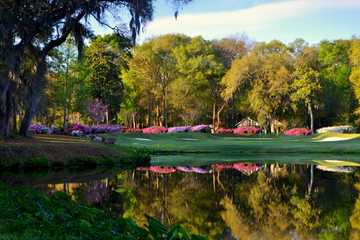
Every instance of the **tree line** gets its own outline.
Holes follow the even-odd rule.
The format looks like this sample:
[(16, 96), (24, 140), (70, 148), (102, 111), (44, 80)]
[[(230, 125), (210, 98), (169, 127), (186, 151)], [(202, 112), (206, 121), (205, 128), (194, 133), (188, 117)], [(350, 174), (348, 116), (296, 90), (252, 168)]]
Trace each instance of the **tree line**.
[(310, 45), (300, 38), (288, 44), (275, 40), (267, 43), (250, 41), (245, 38), (227, 38), (219, 40), (209, 41), (199, 37), (190, 37), (180, 34), (170, 34), (151, 39), (132, 48), (126, 38), (120, 39), (113, 35), (95, 37), (84, 50), (84, 59), (79, 62), (75, 55), (70, 57), (71, 64), (67, 66), (67, 52), (71, 47), (71, 43), (56, 52), (62, 57), (51, 63), (54, 67), (50, 70), (47, 100), (49, 104), (45, 104), (38, 116), (50, 123), (57, 122), (61, 124), (60, 116), (64, 117), (64, 112), (79, 113), (84, 121), (88, 121), (85, 103), (97, 98), (109, 107), (109, 123), (124, 123), (127, 127), (170, 126), (204, 123), (212, 124), (216, 127), (233, 127), (238, 120), (247, 117), (255, 119), (268, 131), (280, 128), (306, 126), (312, 129), (323, 126), (343, 124), (357, 124), (359, 119), (360, 77), (360, 40), (355, 38), (348, 40), (322, 41), (318, 44)]

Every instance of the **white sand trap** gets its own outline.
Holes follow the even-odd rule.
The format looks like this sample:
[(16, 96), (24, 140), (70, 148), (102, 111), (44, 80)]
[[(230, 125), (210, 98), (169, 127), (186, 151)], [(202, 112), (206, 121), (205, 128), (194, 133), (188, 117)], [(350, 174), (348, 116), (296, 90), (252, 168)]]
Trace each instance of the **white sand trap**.
[(143, 138), (135, 138), (135, 140), (142, 141), (153, 141), (151, 139)]
[(196, 141), (200, 139), (188, 138), (182, 138), (182, 140), (187, 141)]
[(349, 140), (348, 138), (336, 137), (329, 137), (325, 138), (317, 141), (322, 142), (327, 142), (342, 141)]

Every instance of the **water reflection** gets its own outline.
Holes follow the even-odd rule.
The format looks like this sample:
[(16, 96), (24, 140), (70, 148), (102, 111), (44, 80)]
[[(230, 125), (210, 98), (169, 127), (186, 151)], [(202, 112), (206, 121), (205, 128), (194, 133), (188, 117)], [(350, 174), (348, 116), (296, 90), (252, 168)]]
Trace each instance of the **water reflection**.
[(155, 217), (165, 224), (181, 223), (188, 229), (195, 233), (208, 235), (210, 239), (360, 239), (360, 172), (354, 164), (323, 162), (317, 165), (311, 164), (297, 165), (273, 163), (246, 163), (240, 162), (228, 164), (215, 164), (208, 166), (159, 166), (143, 167), (133, 170), (121, 171), (99, 179), (73, 182), (64, 180), (56, 183), (37, 184), (37, 186), (50, 193), (54, 191), (63, 191), (71, 195), (74, 200), (87, 202), (95, 206), (103, 208), (111, 214), (134, 218), (140, 224), (145, 224), (147, 214)]

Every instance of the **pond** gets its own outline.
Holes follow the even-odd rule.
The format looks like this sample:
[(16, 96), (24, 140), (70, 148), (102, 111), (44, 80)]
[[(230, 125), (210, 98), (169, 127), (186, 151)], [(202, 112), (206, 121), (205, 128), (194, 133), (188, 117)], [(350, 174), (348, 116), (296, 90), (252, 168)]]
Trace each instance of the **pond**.
[[(165, 224), (179, 223), (192, 232), (209, 236), (209, 239), (346, 239), (360, 237), (360, 173), (359, 164), (350, 160), (303, 160), (296, 161), (256, 160), (249, 162), (240, 161), (232, 162), (221, 161), (221, 162), (210, 161), (206, 164), (181, 165), (171, 164), (160, 166), (154, 156), (154, 165), (132, 169), (96, 169), (80, 172), (58, 172), (34, 174), (18, 173), (2, 174), (2, 179), (14, 185), (31, 185), (49, 194), (58, 191), (63, 191), (70, 195), (75, 201), (84, 202), (103, 209), (115, 216), (132, 217), (139, 225), (146, 224), (146, 216), (155, 217)], [(181, 162), (181, 156), (172, 156), (177, 159)], [(196, 155), (183, 158), (196, 158)]]

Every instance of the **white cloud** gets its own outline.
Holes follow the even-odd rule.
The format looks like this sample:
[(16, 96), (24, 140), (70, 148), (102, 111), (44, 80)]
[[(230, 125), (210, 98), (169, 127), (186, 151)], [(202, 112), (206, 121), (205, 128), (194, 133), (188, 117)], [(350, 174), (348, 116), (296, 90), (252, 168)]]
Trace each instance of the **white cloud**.
[(269, 28), (279, 22), (292, 19), (303, 16), (312, 12), (326, 9), (355, 8), (360, 8), (360, 0), (287, 0), (283, 1), (275, 1), (271, 3), (257, 5), (249, 8), (231, 11), (217, 12), (212, 12), (197, 14), (186, 14), (180, 15), (176, 21), (173, 16), (156, 19), (145, 27), (145, 31), (140, 38), (141, 40), (158, 35), (169, 33), (183, 33), (191, 36), (200, 35), (208, 39), (215, 38), (222, 36), (230, 35), (241, 32), (245, 32), (249, 34), (255, 33)]

